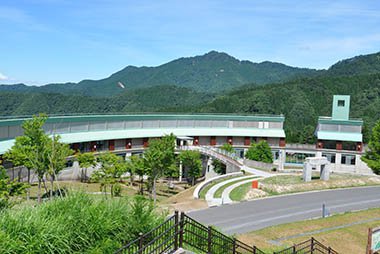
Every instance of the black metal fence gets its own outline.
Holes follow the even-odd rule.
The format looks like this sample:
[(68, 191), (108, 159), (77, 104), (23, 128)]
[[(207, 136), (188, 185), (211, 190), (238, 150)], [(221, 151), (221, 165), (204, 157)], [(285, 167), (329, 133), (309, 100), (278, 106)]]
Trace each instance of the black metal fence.
[(129, 243), (117, 251), (116, 253), (130, 254), (148, 254), (171, 253), (175, 252), (179, 247), (189, 247), (203, 253), (224, 254), (243, 254), (247, 253), (260, 254), (265, 254), (255, 246), (250, 246), (236, 239), (226, 235), (211, 227), (208, 227), (198, 222), (183, 213), (174, 212), (176, 213), (163, 223), (149, 232), (144, 234), (141, 234), (139, 238)]
[(327, 247), (312, 237), (311, 239), (305, 241), (283, 250), (276, 252), (273, 253), (275, 254), (325, 254), (338, 254), (338, 252), (337, 252), (330, 247)]

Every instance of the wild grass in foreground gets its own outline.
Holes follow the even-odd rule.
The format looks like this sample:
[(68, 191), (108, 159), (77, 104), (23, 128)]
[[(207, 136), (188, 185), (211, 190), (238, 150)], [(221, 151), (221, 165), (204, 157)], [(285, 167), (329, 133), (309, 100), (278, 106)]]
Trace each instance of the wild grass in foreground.
[(146, 232), (164, 221), (165, 217), (157, 214), (150, 201), (140, 197), (129, 199), (124, 198), (114, 199), (96, 199), (84, 193), (72, 193), (64, 198), (59, 198), (34, 207), (25, 207), (4, 210), (0, 215), (0, 253), (112, 253), (124, 244), (136, 238), (140, 232)]

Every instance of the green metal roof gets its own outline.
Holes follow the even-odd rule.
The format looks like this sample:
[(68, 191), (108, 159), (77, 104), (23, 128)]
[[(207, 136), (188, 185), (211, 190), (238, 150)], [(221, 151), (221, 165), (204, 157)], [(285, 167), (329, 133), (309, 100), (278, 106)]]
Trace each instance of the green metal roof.
[[(65, 116), (52, 116), (47, 119), (47, 123), (77, 122), (90, 121), (119, 121), (124, 120), (128, 121), (151, 120), (210, 120), (253, 121), (283, 122), (285, 119), (283, 115), (247, 115), (221, 114), (223, 115), (215, 114), (129, 114), (123, 115), (87, 115)], [(21, 125), (23, 121), (31, 118), (29, 117), (25, 118), (20, 118), (6, 119), (0, 120), (0, 126), (8, 126)]]
[(319, 131), (318, 130), (317, 135), (318, 140), (328, 140), (345, 141), (358, 142), (362, 142), (362, 138), (363, 138), (361, 133), (345, 132), (337, 132), (323, 131)]
[[(107, 140), (131, 138), (158, 137), (172, 133), (177, 136), (241, 136), (270, 137), (285, 137), (285, 133), (283, 129), (269, 129), (247, 128), (158, 128), (154, 129), (139, 129), (119, 130), (97, 131), (87, 132), (69, 133), (61, 134), (61, 141), (65, 143), (72, 143), (96, 141), (103, 140)], [(12, 147), (14, 140), (0, 141), (0, 154), (2, 154)]]
[(318, 123), (322, 124), (326, 124), (343, 125), (348, 125), (361, 126), (363, 125), (363, 121), (360, 119), (341, 120), (334, 120), (330, 117), (319, 117), (318, 122)]

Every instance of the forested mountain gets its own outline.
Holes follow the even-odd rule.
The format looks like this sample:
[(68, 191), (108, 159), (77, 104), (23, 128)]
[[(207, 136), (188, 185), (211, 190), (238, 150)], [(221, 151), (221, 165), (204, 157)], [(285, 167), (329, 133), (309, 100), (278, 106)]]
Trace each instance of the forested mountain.
[[(330, 116), (332, 99), (334, 94), (351, 95), (351, 111), (350, 116), (354, 118), (364, 118), (364, 136), (366, 140), (374, 122), (380, 119), (380, 53), (365, 56), (361, 56), (341, 61), (324, 71), (319, 71), (317, 76), (313, 71), (310, 77), (297, 77), (289, 81), (261, 86), (254, 84), (247, 84), (243, 86), (236, 86), (232, 90), (218, 94), (207, 93), (187, 88), (171, 85), (156, 86), (136, 89), (121, 89), (121, 93), (112, 97), (104, 98), (77, 95), (73, 96), (68, 96), (56, 93), (40, 93), (20, 85), (16, 85), (27, 92), (20, 92), (21, 90), (0, 91), (0, 115), (29, 115), (44, 112), (49, 114), (86, 113), (146, 112), (194, 112), (221, 113), (284, 114), (286, 118), (285, 126), (288, 142), (313, 142), (313, 134), (319, 116)], [(217, 56), (222, 56), (221, 53), (208, 53)]]
[(0, 86), (0, 91), (8, 90), (25, 92), (29, 91), (70, 94), (74, 92), (81, 95), (96, 96), (100, 97), (116, 95), (122, 93), (123, 89), (119, 85), (119, 81), (128, 89), (143, 88), (164, 85), (174, 85), (191, 89), (202, 92), (207, 92), (216, 93), (249, 83), (259, 84), (257, 85), (287, 81), (294, 78), (316, 75), (320, 72), (311, 69), (291, 67), (283, 64), (270, 62), (254, 63), (247, 61), (241, 61), (225, 53), (220, 53), (215, 51), (211, 51), (205, 55), (178, 59), (156, 67), (140, 67), (128, 66), (122, 70), (115, 73), (107, 78), (99, 80), (84, 80), (78, 83), (50, 84), (39, 87), (34, 87), (18, 85), (16, 87), (8, 86)]
[(4, 92), (0, 92), (0, 115), (4, 116), (11, 115), (16, 116), (36, 114), (40, 112), (51, 114), (94, 113), (141, 112), (170, 111), (191, 111), (194, 105), (199, 105), (213, 98), (213, 96), (205, 93), (198, 93), (190, 89), (173, 86), (157, 86), (157, 87), (137, 89), (116, 96), (111, 98), (98, 98), (86, 96), (74, 95), (70, 96), (54, 93), (28, 93), (12, 92), (8, 91)]

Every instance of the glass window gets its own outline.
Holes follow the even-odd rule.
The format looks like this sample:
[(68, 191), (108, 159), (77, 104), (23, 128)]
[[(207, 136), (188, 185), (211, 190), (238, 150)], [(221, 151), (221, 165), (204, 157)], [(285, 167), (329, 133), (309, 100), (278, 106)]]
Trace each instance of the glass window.
[(338, 100), (338, 106), (340, 107), (344, 107), (345, 105), (345, 101), (343, 100)]
[(341, 160), (341, 164), (350, 165), (355, 165), (355, 155), (349, 154), (342, 154)]
[(335, 163), (336, 159), (336, 155), (332, 153), (322, 153), (322, 156), (327, 158), (327, 160), (331, 163)]

